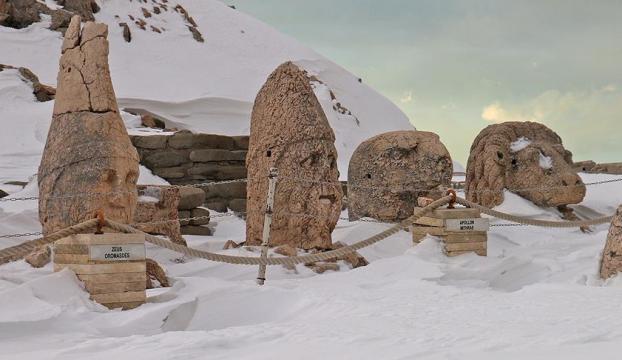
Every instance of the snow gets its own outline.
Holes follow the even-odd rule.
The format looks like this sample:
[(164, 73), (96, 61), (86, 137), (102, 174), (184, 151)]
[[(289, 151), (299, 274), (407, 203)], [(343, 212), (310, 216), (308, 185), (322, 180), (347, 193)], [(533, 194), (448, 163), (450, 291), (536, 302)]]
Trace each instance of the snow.
[(510, 144), (510, 150), (513, 152), (517, 152), (522, 150), (529, 146), (531, 144), (531, 140), (525, 137), (520, 137), (515, 141)]
[[(361, 251), (371, 264), (355, 270), (340, 262), (340, 271), (317, 274), (300, 264), (295, 271), (270, 266), (265, 286), (255, 285), (256, 266), (235, 266), (186, 257), (148, 244), (146, 253), (164, 266), (173, 283), (171, 288), (148, 290), (148, 303), (130, 311), (110, 311), (90, 300), (82, 285), (70, 271), (54, 273), (51, 264), (36, 270), (22, 261), (0, 265), (0, 358), (5, 359), (270, 359), (356, 358), (361, 359), (581, 359), (594, 356), (609, 357), (618, 352), (622, 337), (622, 276), (603, 281), (598, 278), (599, 261), (609, 225), (598, 225), (587, 235), (576, 229), (553, 229), (533, 227), (491, 227), (487, 258), (469, 254), (451, 258), (443, 256), (438, 238), (429, 237), (413, 248), (410, 234), (404, 231)], [(199, 25), (207, 43), (194, 43), (177, 14), (158, 24), (169, 29), (162, 35), (140, 31), (132, 25), (133, 43), (126, 44), (112, 18), (140, 11), (140, 2), (106, 0), (97, 19), (110, 22), (112, 73), (120, 105), (146, 109), (167, 118), (172, 126), (235, 135), (248, 131), (248, 117), (254, 96), (268, 74), (281, 62), (292, 58), (323, 81), (313, 86), (336, 134), (342, 175), (350, 153), (363, 139), (380, 132), (411, 128), (406, 117), (394, 106), (339, 67), (257, 21), (216, 1), (190, 0), (182, 2)], [(11, 198), (38, 195), (36, 174), (54, 103), (38, 103), (15, 70), (0, 71), (0, 183), (11, 180), (29, 181), (25, 187), (10, 186)], [(45, 83), (54, 84), (57, 70), (56, 55), (60, 47), (60, 36), (40, 23), (18, 30), (0, 27), (3, 63), (30, 67)], [(214, 237), (186, 236), (190, 247), (242, 256), (259, 256), (259, 250), (235, 249), (221, 250), (226, 240), (244, 241), (245, 222), (234, 216), (213, 218)], [(0, 235), (40, 231), (36, 201), (0, 202)], [(622, 182), (588, 186), (585, 201), (573, 206), (578, 215), (594, 217), (612, 214), (622, 201)], [(539, 219), (560, 220), (557, 210), (538, 207), (508, 191), (498, 210)], [(388, 228), (388, 224), (339, 221), (332, 240), (354, 243)], [(138, 117), (121, 113), (130, 133), (148, 135), (154, 131), (141, 128)], [(139, 184), (167, 184), (142, 166)], [(613, 175), (579, 174), (586, 183), (621, 178)], [(31, 237), (0, 238), (0, 248), (16, 245)], [(353, 115), (334, 111), (330, 91)], [(526, 138), (514, 147), (529, 146)]]
[(551, 157), (544, 155), (541, 151), (539, 154), (539, 166), (543, 169), (551, 169), (553, 166), (553, 162)]

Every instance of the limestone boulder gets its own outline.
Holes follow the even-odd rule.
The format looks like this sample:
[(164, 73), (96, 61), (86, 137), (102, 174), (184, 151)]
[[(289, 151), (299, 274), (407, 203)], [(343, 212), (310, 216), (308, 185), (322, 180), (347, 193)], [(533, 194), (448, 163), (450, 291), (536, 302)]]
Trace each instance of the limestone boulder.
[(191, 210), (200, 206), (204, 203), (205, 199), (205, 195), (204, 191), (198, 188), (188, 187), (179, 188), (180, 198), (178, 209), (183, 210)]
[(600, 270), (600, 277), (603, 279), (607, 279), (622, 271), (622, 205), (617, 210), (617, 211), (611, 223), (606, 242), (602, 256)]
[(96, 210), (103, 210), (107, 218), (124, 223), (133, 222), (137, 199), (138, 155), (131, 143), (118, 109), (108, 66), (107, 25), (90, 22), (81, 27), (80, 17), (74, 15), (63, 42), (58, 77), (58, 84), (52, 120), (38, 173), (39, 197), (39, 217), (45, 235), (92, 218)]
[(577, 173), (572, 160), (572, 153), (563, 146), (562, 139), (554, 131), (542, 124), (533, 122), (507, 122), (488, 126), (480, 132), (472, 144), (467, 165), (465, 186), (467, 199), (489, 208), (503, 203), (503, 190), (507, 189), (531, 201), (538, 206), (549, 207), (580, 203), (584, 198), (586, 191), (585, 185)]
[(449, 153), (436, 134), (422, 131), (394, 131), (372, 137), (359, 145), (353, 154), (349, 164), (348, 177), (348, 207), (350, 220), (355, 220), (365, 216), (384, 221), (393, 222), (402, 220), (412, 216), (418, 197), (423, 196), (440, 197), (450, 185), (452, 176), (452, 161)]
[(270, 167), (278, 169), (279, 179), (274, 201), (274, 212), (269, 244), (275, 246), (287, 244), (297, 248), (308, 249), (314, 248), (326, 249), (332, 246), (331, 234), (337, 222), (341, 209), (342, 193), (336, 159), (335, 136), (313, 91), (306, 73), (290, 61), (279, 66), (268, 78), (256, 97), (252, 111), (249, 147), (246, 164), (248, 171), (247, 196), (247, 245), (261, 245), (264, 214), (268, 187), (268, 175)]

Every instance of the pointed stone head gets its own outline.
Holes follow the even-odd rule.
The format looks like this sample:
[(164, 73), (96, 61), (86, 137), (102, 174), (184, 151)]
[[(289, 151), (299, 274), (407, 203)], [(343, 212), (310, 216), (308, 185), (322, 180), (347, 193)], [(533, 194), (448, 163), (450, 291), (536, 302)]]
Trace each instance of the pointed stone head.
[(418, 197), (423, 196), (437, 198), (450, 186), (453, 168), (451, 156), (436, 134), (422, 131), (394, 131), (375, 136), (361, 143), (354, 152), (349, 164), (348, 177), (348, 213), (351, 220), (367, 217), (390, 222), (399, 221), (412, 216)]
[(138, 155), (131, 143), (118, 110), (108, 65), (107, 25), (88, 22), (81, 28), (80, 17), (74, 16), (66, 33), (62, 48), (53, 116), (38, 174), (39, 188), (39, 215), (45, 235), (91, 218), (96, 210), (103, 210), (107, 218), (126, 223), (131, 223), (137, 200), (136, 183), (138, 176)]
[(275, 195), (274, 214), (269, 245), (289, 244), (299, 248), (331, 248), (331, 234), (337, 222), (341, 209), (342, 191), (338, 180), (337, 157), (334, 134), (310, 84), (307, 74), (293, 63), (288, 62), (279, 66), (269, 77), (256, 97), (252, 113), (249, 149), (247, 157), (248, 180), (247, 191), (247, 245), (260, 245), (261, 240), (268, 185), (268, 172), (271, 167), (278, 168), (279, 178)]

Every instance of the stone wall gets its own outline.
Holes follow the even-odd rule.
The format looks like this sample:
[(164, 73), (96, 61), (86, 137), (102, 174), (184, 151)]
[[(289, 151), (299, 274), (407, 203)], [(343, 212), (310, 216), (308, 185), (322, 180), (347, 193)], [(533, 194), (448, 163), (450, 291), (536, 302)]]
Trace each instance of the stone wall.
[[(154, 174), (163, 178), (172, 184), (193, 184), (247, 178), (245, 160), (248, 147), (248, 136), (229, 136), (193, 133), (185, 129), (168, 135), (134, 135), (130, 136), (132, 143), (138, 150), (141, 164), (150, 169)], [(246, 208), (246, 183), (232, 183), (215, 185), (202, 188), (206, 192), (205, 205), (212, 210), (223, 212), (228, 208), (237, 212), (244, 212)]]

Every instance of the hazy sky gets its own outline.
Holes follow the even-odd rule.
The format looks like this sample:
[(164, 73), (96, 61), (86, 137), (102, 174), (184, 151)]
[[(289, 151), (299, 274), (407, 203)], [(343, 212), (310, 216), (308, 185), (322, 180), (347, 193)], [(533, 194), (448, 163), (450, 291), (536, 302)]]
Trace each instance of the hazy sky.
[(228, 0), (231, 4), (293, 37), (344, 67), (393, 101), (406, 113), (417, 129), (437, 132), (456, 160), (465, 163), (472, 140), (482, 128), (491, 123), (513, 120), (535, 120), (546, 124), (561, 135), (567, 148), (575, 153), (575, 160), (622, 161), (622, 0), (583, 1), (561, 0), (530, 1), (492, 0), (487, 1), (465, 0), (438, 1), (378, 0)]

